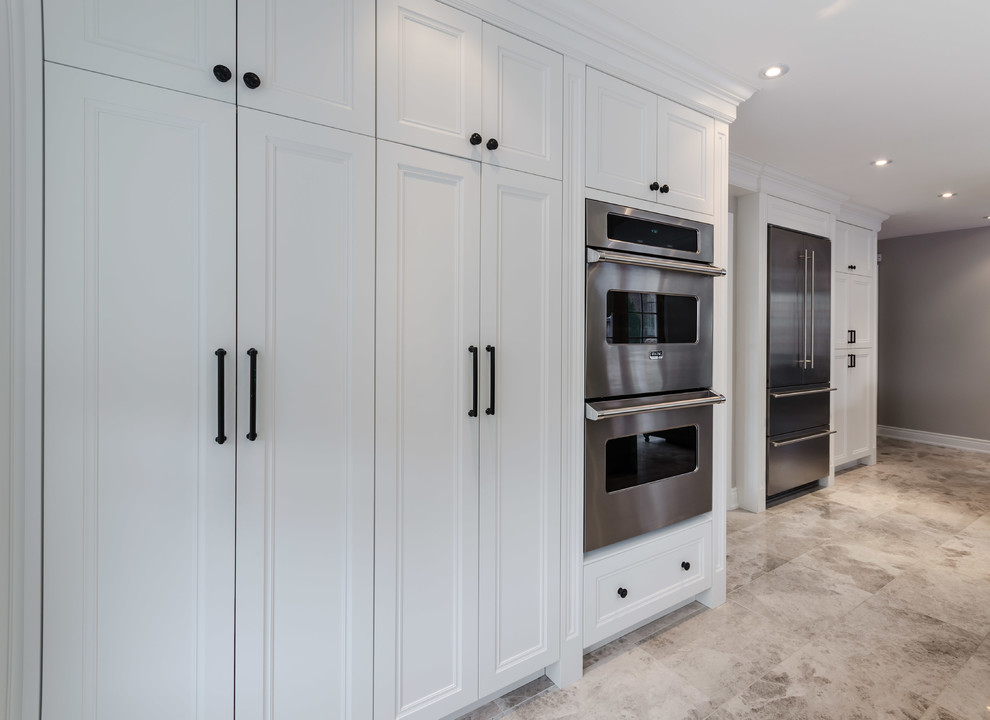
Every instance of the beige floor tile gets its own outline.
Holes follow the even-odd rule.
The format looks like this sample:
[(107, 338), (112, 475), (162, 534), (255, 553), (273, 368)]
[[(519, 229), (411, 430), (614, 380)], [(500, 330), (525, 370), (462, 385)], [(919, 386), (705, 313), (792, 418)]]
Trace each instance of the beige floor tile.
[(973, 656), (967, 662), (938, 697), (937, 704), (961, 719), (986, 720), (990, 717), (990, 637), (988, 637)]

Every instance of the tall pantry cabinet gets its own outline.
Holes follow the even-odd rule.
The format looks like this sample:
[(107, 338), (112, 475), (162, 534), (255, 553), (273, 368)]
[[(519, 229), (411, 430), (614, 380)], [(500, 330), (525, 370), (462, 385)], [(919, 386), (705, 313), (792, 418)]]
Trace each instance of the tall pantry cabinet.
[[(326, 25), (288, 38), (349, 35), (345, 59), (337, 48), (293, 46), (270, 22), (302, 23), (285, 3), (238, 3), (210, 3), (201, 14), (193, 3), (82, 4), (51, 0), (46, 5), (45, 531), (43, 713), (44, 718), (233, 718), (294, 717), (310, 714), (344, 718), (370, 717), (372, 668), (374, 185), (373, 94), (373, 10), (358, 2), (321, 3), (305, 21)], [(238, 48), (259, 41), (271, 64), (248, 71), (230, 53), (239, 21)], [(322, 71), (288, 77), (301, 57)], [(313, 77), (344, 81), (304, 88)], [(363, 136), (323, 125), (338, 120)], [(242, 77), (257, 70), (260, 88)], [(300, 103), (280, 100), (279, 86)]]

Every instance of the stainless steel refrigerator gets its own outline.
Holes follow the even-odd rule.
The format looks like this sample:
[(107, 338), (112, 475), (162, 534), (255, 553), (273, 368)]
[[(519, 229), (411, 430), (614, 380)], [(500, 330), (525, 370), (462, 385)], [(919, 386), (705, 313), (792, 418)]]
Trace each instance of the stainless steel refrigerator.
[(775, 497), (828, 475), (830, 456), (829, 427), (830, 391), (830, 281), (831, 245), (829, 239), (776, 226), (768, 226), (768, 291), (767, 497)]

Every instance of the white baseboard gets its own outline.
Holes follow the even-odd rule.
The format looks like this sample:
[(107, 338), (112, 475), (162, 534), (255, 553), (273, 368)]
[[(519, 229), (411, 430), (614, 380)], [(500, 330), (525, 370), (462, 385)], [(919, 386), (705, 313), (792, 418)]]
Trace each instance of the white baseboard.
[(939, 446), (985, 453), (990, 453), (990, 440), (972, 438), (901, 428), (878, 425), (876, 433), (880, 436)]
[(732, 487), (729, 491), (727, 501), (727, 510), (734, 510), (739, 508), (738, 488)]

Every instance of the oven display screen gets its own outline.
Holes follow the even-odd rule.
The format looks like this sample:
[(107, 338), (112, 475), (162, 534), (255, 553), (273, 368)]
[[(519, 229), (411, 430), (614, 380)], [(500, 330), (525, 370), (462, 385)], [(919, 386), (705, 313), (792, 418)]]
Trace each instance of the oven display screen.
[(650, 247), (670, 249), (694, 253), (699, 252), (699, 234), (696, 229), (660, 223), (653, 221), (621, 215), (609, 214), (607, 218), (607, 235), (610, 240), (637, 244)]
[(698, 298), (693, 296), (668, 295), (611, 290), (607, 292), (606, 311), (606, 340), (610, 344), (696, 343), (698, 338)]
[(610, 493), (695, 471), (698, 466), (698, 427), (694, 425), (611, 439), (605, 443), (606, 492)]

